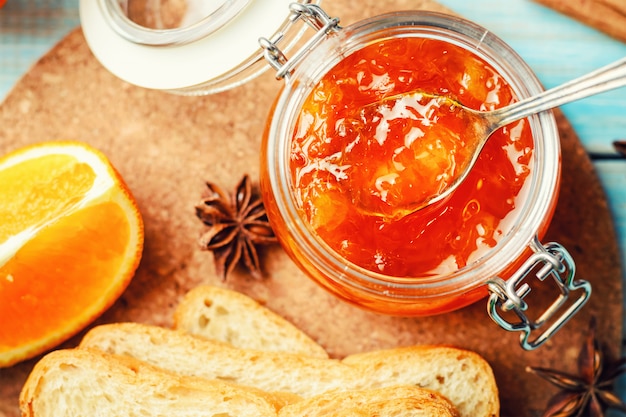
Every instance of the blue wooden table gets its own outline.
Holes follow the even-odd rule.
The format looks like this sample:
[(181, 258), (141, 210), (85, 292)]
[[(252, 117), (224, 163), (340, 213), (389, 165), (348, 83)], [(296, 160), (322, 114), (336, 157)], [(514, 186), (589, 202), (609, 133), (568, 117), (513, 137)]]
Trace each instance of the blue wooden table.
[[(626, 44), (617, 41), (593, 29), (529, 0), (438, 0), (442, 4), (489, 29), (510, 44), (530, 65), (547, 88), (555, 86), (599, 67), (626, 56)], [(620, 157), (611, 144), (618, 139), (626, 140), (626, 88), (562, 106), (563, 110), (593, 161), (606, 193), (617, 231), (623, 261), (626, 260), (626, 158)], [(0, 102), (9, 93), (12, 87), (32, 64), (73, 28), (79, 25), (78, 10), (78, 0), (8, 0), (8, 4), (0, 11)]]

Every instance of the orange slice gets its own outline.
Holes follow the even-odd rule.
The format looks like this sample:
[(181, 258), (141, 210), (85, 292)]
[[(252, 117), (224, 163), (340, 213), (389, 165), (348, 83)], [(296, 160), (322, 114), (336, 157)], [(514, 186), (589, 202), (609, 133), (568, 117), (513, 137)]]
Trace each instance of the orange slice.
[(135, 201), (122, 179), (104, 155), (85, 144), (72, 142), (55, 142), (30, 146), (0, 158), (0, 367), (6, 367), (45, 352), (79, 332), (112, 305), (128, 285), (140, 261), (143, 245), (143, 222)]

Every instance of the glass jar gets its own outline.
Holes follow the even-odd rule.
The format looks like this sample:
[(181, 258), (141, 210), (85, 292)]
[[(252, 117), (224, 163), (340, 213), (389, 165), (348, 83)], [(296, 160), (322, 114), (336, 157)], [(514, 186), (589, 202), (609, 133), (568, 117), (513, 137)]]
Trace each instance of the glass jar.
[[(558, 194), (560, 167), (560, 150), (557, 126), (552, 113), (543, 113), (530, 118), (534, 147), (531, 172), (517, 201), (520, 205), (496, 245), (462, 268), (446, 273), (414, 277), (384, 275), (359, 266), (343, 258), (316, 234), (298, 204), (290, 167), (291, 143), (298, 117), (304, 102), (325, 74), (345, 57), (381, 39), (415, 37), (442, 40), (470, 51), (494, 67), (499, 75), (505, 78), (517, 97), (521, 99), (540, 93), (543, 89), (532, 71), (508, 45), (482, 27), (457, 17), (424, 11), (408, 11), (381, 15), (341, 28), (317, 7), (306, 19), (318, 19), (316, 27), (323, 35), (305, 53), (288, 60), (273, 43), (265, 42), (269, 60), (273, 60), (279, 76), (286, 76), (287, 80), (272, 112), (262, 148), (262, 173), (261, 184), (269, 219), (279, 239), (294, 261), (316, 282), (341, 299), (379, 313), (406, 316), (422, 316), (449, 312), (469, 305), (488, 295), (489, 313), (496, 322), (508, 330), (522, 331), (522, 345), (528, 350), (540, 345), (584, 304), (590, 293), (590, 285), (584, 281), (574, 281), (574, 264), (566, 250), (558, 244), (542, 245), (539, 241), (544, 235), (554, 211)], [(529, 275), (543, 280), (548, 276), (554, 277), (561, 295), (536, 321), (526, 316), (527, 305), (523, 298), (528, 294), (532, 280)], [(569, 305), (565, 300), (573, 290), (581, 290), (576, 300)], [(511, 322), (505, 318), (508, 312), (516, 313), (520, 321)], [(548, 329), (536, 338), (531, 332), (545, 325)]]
[[(332, 18), (310, 0), (296, 3), (274, 0), (261, 4), (252, 0), (227, 1), (212, 15), (187, 27), (156, 31), (138, 27), (127, 19), (116, 0), (81, 0), (81, 18), (86, 39), (96, 57), (116, 76), (139, 86), (186, 94), (209, 94), (231, 88), (248, 80), (263, 71), (262, 56), (285, 82), (272, 110), (261, 149), (261, 186), (269, 219), (284, 248), (301, 269), (320, 285), (343, 300), (376, 312), (405, 316), (421, 316), (444, 313), (459, 309), (486, 297), (490, 317), (507, 331), (519, 331), (522, 348), (533, 349), (542, 344), (582, 307), (592, 292), (588, 282), (574, 279), (574, 263), (567, 251), (558, 243), (540, 244), (555, 209), (559, 186), (560, 152), (557, 126), (552, 113), (542, 113), (528, 119), (532, 133), (534, 147), (530, 173), (518, 198), (515, 214), (506, 218), (505, 231), (494, 246), (461, 268), (428, 276), (398, 277), (373, 272), (344, 259), (316, 234), (297, 205), (289, 164), (292, 136), (302, 104), (324, 75), (347, 56), (381, 39), (412, 37), (440, 40), (460, 47), (483, 59), (504, 78), (519, 100), (542, 92), (542, 87), (532, 71), (508, 45), (484, 28), (458, 17), (423, 11), (405, 11), (377, 16), (342, 28), (337, 18)], [(531, 287), (545, 281), (556, 287), (558, 294), (554, 302), (529, 318), (527, 299)], [(293, 49), (302, 31), (295, 28), (296, 22), (304, 22), (316, 32), (288, 58), (286, 52)], [(258, 35), (270, 33), (271, 37), (258, 40)], [(234, 48), (232, 42), (236, 37), (239, 46)], [(175, 50), (177, 59), (168, 59)]]

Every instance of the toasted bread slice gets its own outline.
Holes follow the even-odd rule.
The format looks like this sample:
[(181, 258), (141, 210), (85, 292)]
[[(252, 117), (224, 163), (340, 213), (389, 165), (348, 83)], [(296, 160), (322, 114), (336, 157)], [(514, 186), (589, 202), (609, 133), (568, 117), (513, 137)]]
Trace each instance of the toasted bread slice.
[(111, 354), (126, 355), (183, 375), (188, 375), (211, 379), (217, 379), (258, 388), (267, 391), (283, 391), (306, 397), (320, 394), (330, 389), (355, 386), (358, 381), (358, 372), (337, 360), (318, 358), (303, 355), (235, 348), (226, 344), (195, 337), (176, 330), (136, 323), (117, 323), (97, 326), (90, 330), (81, 341), (79, 347), (97, 349)]
[(374, 386), (384, 386), (393, 381), (398, 384), (415, 384), (442, 394), (454, 404), (461, 416), (474, 416), (495, 417), (499, 415), (500, 406), (497, 386), (491, 367), (478, 353), (451, 347), (437, 346), (411, 346), (357, 354), (344, 358), (343, 363), (352, 366), (368, 378), (367, 385)]
[(236, 347), (270, 351), (278, 351), (303, 354), (315, 357), (327, 358), (328, 354), (320, 345), (292, 324), (283, 318), (244, 294), (235, 291), (208, 285), (201, 285), (188, 292), (178, 305), (174, 314), (174, 324), (175, 328), (193, 335), (229, 343)]
[(359, 416), (368, 417), (374, 416), (383, 417), (457, 417), (458, 413), (449, 401), (439, 393), (413, 386), (401, 385), (375, 389), (348, 391), (332, 391), (307, 399), (286, 406), (279, 411), (279, 417), (355, 417)]
[(315, 358), (303, 355), (242, 349), (194, 337), (177, 331), (146, 325), (123, 323), (97, 326), (88, 332), (81, 343), (80, 347), (100, 349), (109, 353), (127, 355), (184, 375), (192, 375), (212, 379), (221, 379), (270, 391), (284, 391), (308, 398), (333, 390), (349, 390), (379, 388), (394, 385), (413, 385), (439, 392), (449, 399), (463, 417), (496, 417), (499, 412), (498, 394), (493, 373), (487, 362), (479, 355), (465, 350), (448, 347), (430, 346), (406, 347), (353, 355), (342, 360)]
[(29, 376), (21, 392), (20, 407), (23, 417), (96, 416), (120, 417), (124, 416), (233, 417), (276, 417), (278, 410), (285, 404), (268, 393), (219, 381), (211, 381), (198, 378), (184, 377), (165, 371), (128, 357), (117, 357), (90, 350), (68, 349), (51, 352), (38, 362)]

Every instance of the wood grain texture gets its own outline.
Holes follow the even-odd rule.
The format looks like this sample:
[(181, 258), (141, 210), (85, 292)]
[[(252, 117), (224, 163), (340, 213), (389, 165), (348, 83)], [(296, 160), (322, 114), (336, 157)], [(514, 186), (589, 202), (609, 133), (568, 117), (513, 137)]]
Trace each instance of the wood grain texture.
[[(76, 30), (40, 60), (15, 88), (0, 107), (0, 154), (34, 142), (59, 139), (82, 140), (102, 150), (122, 174), (137, 200), (145, 222), (146, 239), (143, 260), (134, 279), (122, 298), (94, 324), (121, 321), (132, 321), (170, 326), (175, 305), (188, 290), (202, 283), (226, 286), (254, 297), (304, 330), (336, 357), (376, 349), (413, 344), (450, 344), (478, 351), (492, 364), (500, 387), (503, 416), (539, 416), (554, 388), (524, 371), (525, 365), (547, 366), (575, 373), (575, 359), (591, 314), (599, 319), (599, 333), (614, 354), (620, 349), (622, 318), (622, 296), (621, 269), (614, 228), (604, 194), (590, 160), (568, 122), (559, 114), (563, 151), (563, 181), (559, 203), (546, 240), (557, 240), (569, 249), (577, 262), (578, 276), (591, 281), (595, 291), (589, 304), (553, 340), (535, 352), (523, 352), (518, 345), (518, 335), (501, 331), (487, 316), (483, 302), (450, 314), (419, 319), (391, 317), (366, 312), (340, 301), (324, 292), (297, 269), (280, 247), (271, 247), (262, 253), (266, 278), (257, 282), (239, 270), (224, 284), (214, 273), (212, 256), (196, 244), (203, 227), (193, 213), (207, 179), (231, 190), (244, 172), (259, 180), (258, 149), (267, 114), (281, 84), (269, 73), (237, 89), (207, 97), (183, 97), (137, 88), (119, 80), (102, 68), (89, 51), (80, 30)], [(431, 1), (346, 0), (324, 6), (331, 15), (341, 16), (343, 25), (383, 11), (411, 8), (442, 9)], [(0, 416), (18, 417), (17, 395), (36, 359), (0, 371)], [(80, 334), (62, 346), (75, 346), (80, 339)]]

